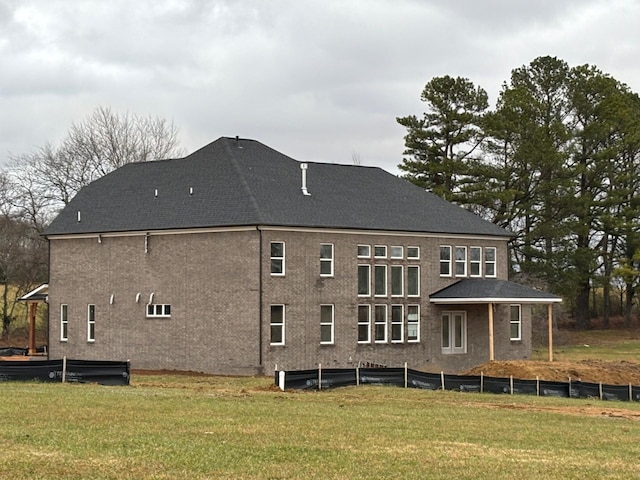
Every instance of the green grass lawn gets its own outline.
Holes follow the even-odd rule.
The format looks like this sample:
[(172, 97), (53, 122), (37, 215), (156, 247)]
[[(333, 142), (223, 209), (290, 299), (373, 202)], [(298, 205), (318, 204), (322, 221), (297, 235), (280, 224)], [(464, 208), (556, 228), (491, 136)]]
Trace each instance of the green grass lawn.
[[(607, 361), (624, 361), (640, 363), (640, 330), (610, 329), (612, 330), (593, 330), (564, 332), (565, 336), (569, 336), (568, 341), (562, 345), (553, 345), (554, 360), (561, 361), (577, 361), (597, 359)], [(533, 358), (537, 360), (548, 360), (548, 348), (545, 346), (534, 348)]]
[(415, 390), (392, 387), (349, 387), (319, 392), (281, 392), (273, 388), (273, 378), (190, 377), (184, 376), (133, 376), (131, 387), (66, 384), (0, 383), (0, 478), (23, 479), (411, 479), (619, 479), (640, 478), (640, 404), (634, 403)]

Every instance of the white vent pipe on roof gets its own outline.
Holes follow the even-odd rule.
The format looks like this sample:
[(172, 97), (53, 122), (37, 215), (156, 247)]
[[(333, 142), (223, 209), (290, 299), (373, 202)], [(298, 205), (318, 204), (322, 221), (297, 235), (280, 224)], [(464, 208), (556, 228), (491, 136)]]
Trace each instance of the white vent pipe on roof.
[(303, 195), (309, 196), (312, 195), (308, 192), (307, 187), (307, 175), (306, 175), (308, 167), (307, 163), (301, 163), (300, 165), (302, 176), (302, 186), (301, 188)]

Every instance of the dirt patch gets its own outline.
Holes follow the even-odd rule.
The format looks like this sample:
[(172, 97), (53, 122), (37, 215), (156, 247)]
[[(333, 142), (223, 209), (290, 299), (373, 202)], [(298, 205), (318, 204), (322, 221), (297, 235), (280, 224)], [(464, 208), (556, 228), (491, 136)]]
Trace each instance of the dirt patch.
[(511, 376), (518, 379), (527, 380), (534, 380), (538, 378), (542, 380), (567, 382), (569, 379), (592, 383), (601, 383), (609, 385), (626, 385), (630, 383), (635, 386), (640, 386), (640, 364), (631, 362), (611, 362), (599, 360), (585, 360), (577, 362), (566, 362), (556, 361), (552, 362), (524, 360), (516, 361), (493, 361), (475, 367), (463, 374), (470, 375), (484, 375), (492, 377), (507, 378)]

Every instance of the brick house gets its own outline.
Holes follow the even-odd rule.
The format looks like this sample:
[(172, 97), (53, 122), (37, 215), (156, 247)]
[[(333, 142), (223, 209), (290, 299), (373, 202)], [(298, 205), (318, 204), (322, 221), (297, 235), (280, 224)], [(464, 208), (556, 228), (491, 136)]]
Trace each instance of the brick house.
[(51, 358), (130, 360), (132, 368), (183, 370), (228, 374), (267, 374), (277, 367), (288, 370), (373, 364), (458, 372), (491, 359), (529, 358), (531, 351), (531, 303), (553, 304), (560, 298), (506, 281), (509, 232), (378, 168), (299, 162), (251, 139), (221, 138), (182, 159), (128, 164), (82, 189), (52, 223), (46, 233), (50, 246), (49, 313), (49, 350)]

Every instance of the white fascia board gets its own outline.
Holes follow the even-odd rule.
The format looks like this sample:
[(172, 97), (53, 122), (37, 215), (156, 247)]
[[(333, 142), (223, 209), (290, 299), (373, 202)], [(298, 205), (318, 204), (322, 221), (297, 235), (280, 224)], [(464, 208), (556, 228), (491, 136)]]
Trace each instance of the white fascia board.
[(561, 303), (563, 299), (554, 297), (552, 298), (542, 298), (534, 297), (536, 298), (525, 297), (523, 298), (437, 298), (428, 300), (432, 303), (437, 304), (486, 304), (490, 303), (513, 304), (538, 304)]

